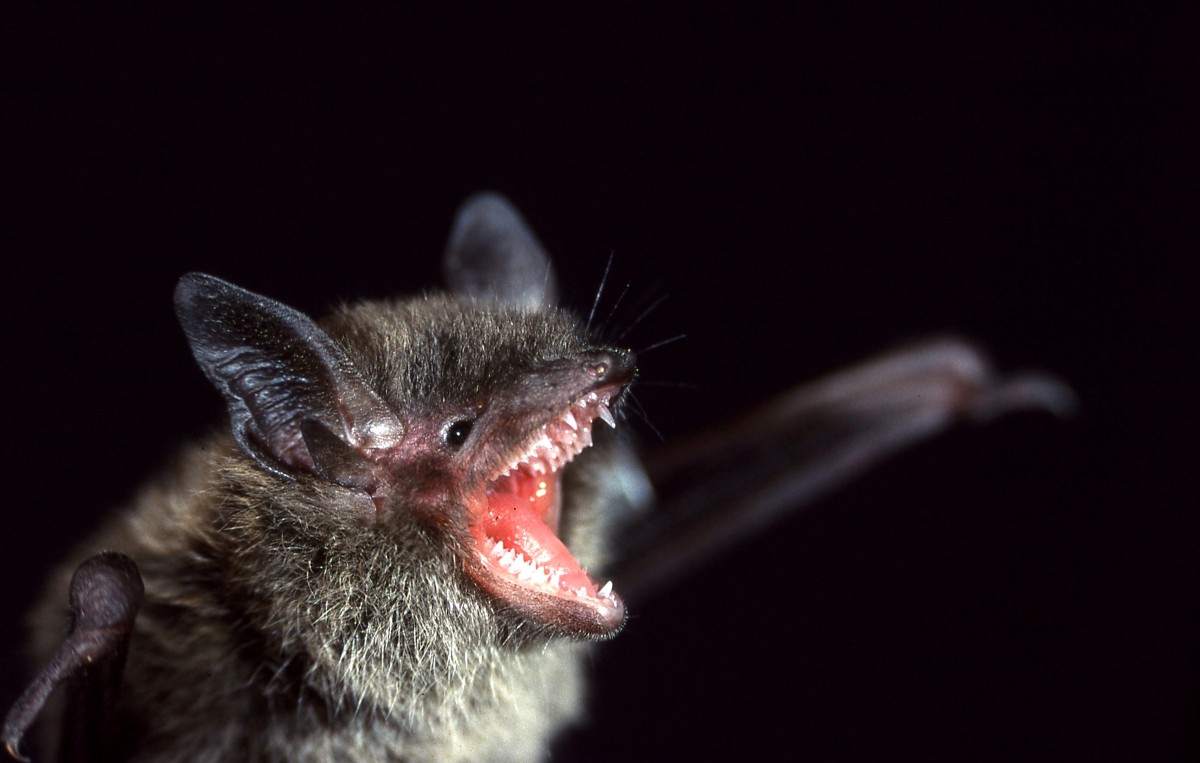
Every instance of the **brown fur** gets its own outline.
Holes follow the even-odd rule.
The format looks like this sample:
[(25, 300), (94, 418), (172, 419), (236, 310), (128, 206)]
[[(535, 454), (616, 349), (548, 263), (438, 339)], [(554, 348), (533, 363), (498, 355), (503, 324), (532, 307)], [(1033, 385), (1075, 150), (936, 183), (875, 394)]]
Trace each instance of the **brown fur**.
[[(554, 733), (581, 718), (587, 644), (549, 637), (529, 627), (470, 583), (448, 538), (410, 514), (393, 511), (380, 521), (364, 522), (349, 490), (305, 474), (292, 483), (267, 473), (237, 449), (227, 432), (187, 449), (175, 468), (148, 487), (58, 572), (38, 612), (35, 641), (44, 659), (63, 631), (62, 604), (71, 570), (83, 557), (102, 550), (120, 550), (138, 562), (147, 591), (131, 644), (119, 717), (127, 752), (137, 761), (535, 760), (545, 756)], [(323, 325), (345, 349), (369, 385), (398, 412), (435, 409), (512, 389), (524, 366), (586, 347), (578, 323), (564, 313), (478, 307), (436, 295), (405, 302), (367, 304), (341, 310)], [(604, 521), (620, 498), (599, 486), (607, 449), (621, 446), (611, 438), (584, 453), (568, 469), (564, 490), (564, 540), (583, 564), (596, 568), (604, 561)]]

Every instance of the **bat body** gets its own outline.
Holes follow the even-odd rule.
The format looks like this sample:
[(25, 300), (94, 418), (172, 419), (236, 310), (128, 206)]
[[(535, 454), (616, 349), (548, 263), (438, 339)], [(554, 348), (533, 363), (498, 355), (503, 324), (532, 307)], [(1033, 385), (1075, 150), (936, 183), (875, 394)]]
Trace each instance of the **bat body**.
[[(663, 506), (650, 518), (647, 475), (614, 424), (635, 371), (633, 355), (593, 337), (585, 324), (554, 305), (555, 284), (548, 258), (513, 208), (486, 193), (470, 200), (458, 215), (446, 254), (448, 293), (344, 307), (318, 324), (286, 306), (206, 275), (185, 275), (176, 294), (177, 312), (197, 360), (229, 406), (230, 428), (194, 445), (62, 567), (40, 609), (35, 642), (51, 666), (10, 712), (3, 735), (11, 753), (52, 687), (100, 657), (113, 662), (112, 676), (89, 676), (109, 693), (90, 707), (70, 688), (67, 708), (43, 712), (49, 735), (84, 739), (64, 746), (63, 759), (162, 761), (538, 760), (546, 756), (556, 734), (583, 716), (584, 662), (591, 643), (617, 635), (626, 619), (622, 590), (635, 596), (661, 586), (729, 541), (964, 414), (987, 415), (1019, 406), (1065, 407), (1070, 393), (1043, 376), (996, 382), (972, 349), (942, 341), (903, 351), (777, 401), (735, 425), (681, 445), (647, 462)], [(125, 556), (101, 558), (99, 580), (132, 559), (143, 583), (104, 588), (85, 575), (72, 587), (74, 632), (106, 636), (51, 655), (63, 632), (62, 611), (73, 570), (95, 554), (113, 551)], [(104, 715), (99, 732), (71, 737), (80, 712)]]

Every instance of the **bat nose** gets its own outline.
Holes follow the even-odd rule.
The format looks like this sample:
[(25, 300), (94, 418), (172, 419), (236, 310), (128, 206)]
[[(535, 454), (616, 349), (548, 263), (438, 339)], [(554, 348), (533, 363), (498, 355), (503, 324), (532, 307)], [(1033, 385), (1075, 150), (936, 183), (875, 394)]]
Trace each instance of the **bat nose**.
[(626, 350), (612, 349), (589, 352), (583, 364), (584, 370), (595, 379), (597, 384), (608, 384), (612, 383), (627, 384), (632, 380), (636, 370), (635, 358), (632, 352)]

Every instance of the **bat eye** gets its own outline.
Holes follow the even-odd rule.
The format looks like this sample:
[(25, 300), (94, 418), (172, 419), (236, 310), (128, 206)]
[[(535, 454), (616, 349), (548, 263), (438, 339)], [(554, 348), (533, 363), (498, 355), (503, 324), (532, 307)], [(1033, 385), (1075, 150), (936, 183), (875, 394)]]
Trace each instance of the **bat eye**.
[(471, 420), (460, 420), (452, 423), (446, 428), (444, 436), (445, 441), (452, 449), (457, 450), (461, 448), (465, 443), (470, 434), (474, 422)]

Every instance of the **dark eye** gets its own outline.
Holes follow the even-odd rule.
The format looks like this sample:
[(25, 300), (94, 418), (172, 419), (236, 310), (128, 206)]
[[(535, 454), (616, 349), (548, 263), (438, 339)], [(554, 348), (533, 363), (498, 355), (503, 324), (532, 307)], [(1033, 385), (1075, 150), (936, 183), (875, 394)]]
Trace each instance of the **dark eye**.
[(474, 422), (470, 420), (462, 420), (451, 423), (447, 428), (444, 437), (446, 442), (451, 448), (456, 450), (462, 447), (470, 434)]

